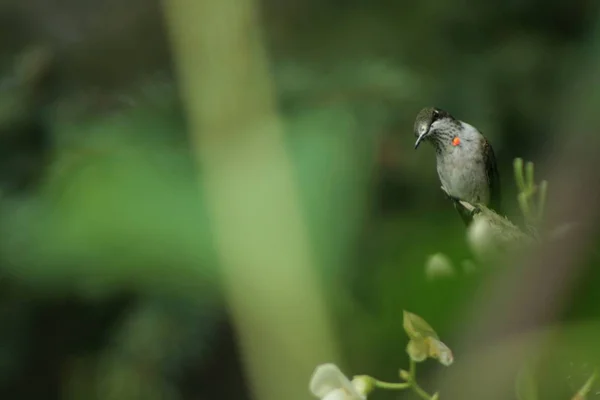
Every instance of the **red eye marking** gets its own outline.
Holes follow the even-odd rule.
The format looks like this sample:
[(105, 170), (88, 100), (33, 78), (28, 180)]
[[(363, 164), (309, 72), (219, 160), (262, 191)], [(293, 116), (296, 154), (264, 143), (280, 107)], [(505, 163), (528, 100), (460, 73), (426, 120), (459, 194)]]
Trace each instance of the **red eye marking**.
[(458, 146), (461, 142), (460, 138), (458, 137), (454, 137), (452, 141), (452, 145), (454, 146)]

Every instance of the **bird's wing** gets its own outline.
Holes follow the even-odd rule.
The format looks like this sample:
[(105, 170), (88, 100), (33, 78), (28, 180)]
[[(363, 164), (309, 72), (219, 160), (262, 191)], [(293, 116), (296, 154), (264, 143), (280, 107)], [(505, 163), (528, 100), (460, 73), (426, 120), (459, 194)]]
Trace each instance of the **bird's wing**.
[(497, 166), (495, 155), (491, 145), (487, 140), (484, 140), (483, 150), (484, 164), (486, 167), (486, 172), (490, 190), (490, 201), (489, 208), (502, 215), (501, 198), (501, 189), (500, 178)]

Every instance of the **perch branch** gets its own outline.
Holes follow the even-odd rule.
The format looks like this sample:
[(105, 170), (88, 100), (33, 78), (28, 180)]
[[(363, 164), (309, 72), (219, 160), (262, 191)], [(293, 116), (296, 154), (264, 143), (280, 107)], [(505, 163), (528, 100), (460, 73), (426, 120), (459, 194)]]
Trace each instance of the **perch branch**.
[[(462, 200), (455, 200), (456, 206), (473, 215), (473, 220), (470, 225), (485, 222), (488, 228), (487, 232), (492, 236), (491, 239), (499, 245), (526, 244), (532, 243), (535, 240), (533, 236), (524, 232), (520, 229), (508, 219), (502, 216), (490, 209), (480, 204), (475, 205)], [(440, 187), (449, 198), (450, 196), (444, 187)]]

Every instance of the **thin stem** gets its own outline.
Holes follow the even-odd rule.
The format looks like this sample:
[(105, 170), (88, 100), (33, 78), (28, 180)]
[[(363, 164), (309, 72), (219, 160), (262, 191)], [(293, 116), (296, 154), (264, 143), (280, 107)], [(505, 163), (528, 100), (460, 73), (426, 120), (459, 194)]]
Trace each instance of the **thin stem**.
[(426, 392), (415, 382), (414, 381), (412, 386), (413, 390), (413, 391), (423, 399), (426, 400), (431, 400), (432, 398), (432, 396), (431, 396)]
[(375, 387), (384, 389), (397, 390), (402, 390), (407, 389), (411, 387), (411, 383), (409, 382), (397, 383), (387, 382), (376, 380), (375, 381)]
[(410, 377), (413, 382), (416, 380), (416, 363), (411, 357), (410, 361), (410, 365), (409, 370)]
[(420, 397), (425, 400), (430, 400), (433, 398), (429, 394), (420, 387), (416, 381), (416, 362), (412, 359), (410, 359), (410, 367), (409, 371), (410, 375), (410, 380), (409, 384), (411, 384), (411, 386), (414, 392)]

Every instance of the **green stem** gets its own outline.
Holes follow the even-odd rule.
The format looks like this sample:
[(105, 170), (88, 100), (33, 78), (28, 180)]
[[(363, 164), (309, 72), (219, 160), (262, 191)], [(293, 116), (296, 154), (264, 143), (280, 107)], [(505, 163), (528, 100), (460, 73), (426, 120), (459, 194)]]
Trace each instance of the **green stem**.
[(375, 387), (384, 389), (397, 390), (402, 390), (407, 389), (411, 387), (411, 383), (409, 382), (397, 383), (387, 382), (376, 380), (375, 381)]
[(411, 381), (415, 381), (416, 377), (416, 363), (411, 357), (410, 362), (409, 372), (411, 380)]
[(413, 390), (418, 396), (425, 400), (430, 400), (433, 398), (429, 394), (420, 387), (416, 381), (416, 363), (414, 360), (410, 359), (410, 375), (411, 381), (408, 383), (410, 383)]
[(414, 382), (412, 387), (415, 393), (423, 399), (426, 400), (431, 400), (432, 398), (432, 396), (431, 396), (426, 392), (415, 382)]

